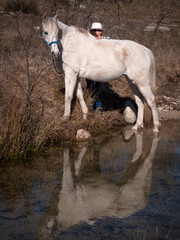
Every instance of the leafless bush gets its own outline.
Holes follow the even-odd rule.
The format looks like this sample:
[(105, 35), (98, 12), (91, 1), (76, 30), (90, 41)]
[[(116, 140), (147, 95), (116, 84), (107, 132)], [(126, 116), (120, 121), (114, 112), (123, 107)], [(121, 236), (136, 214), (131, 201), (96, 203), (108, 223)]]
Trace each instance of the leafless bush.
[(18, 50), (9, 48), (7, 56), (5, 47), (3, 51), (3, 78), (1, 84), (5, 92), (2, 92), (1, 99), (1, 133), (2, 137), (1, 142), (1, 153), (0, 158), (6, 158), (11, 159), (25, 157), (29, 153), (36, 149), (35, 142), (35, 137), (39, 130), (44, 114), (44, 103), (42, 98), (42, 94), (38, 94), (39, 89), (41, 86), (41, 82), (43, 78), (49, 70), (47, 62), (44, 67), (40, 63), (40, 55), (35, 55), (35, 51), (32, 51), (33, 37), (33, 17), (29, 23), (29, 31), (23, 29), (22, 24), (17, 14), (15, 18), (16, 24), (16, 30), (18, 38)]
[(27, 14), (33, 14), (38, 15), (39, 13), (37, 5), (37, 1), (33, 0), (8, 0), (6, 3), (6, 8), (5, 6), (6, 11), (19, 12), (21, 12)]

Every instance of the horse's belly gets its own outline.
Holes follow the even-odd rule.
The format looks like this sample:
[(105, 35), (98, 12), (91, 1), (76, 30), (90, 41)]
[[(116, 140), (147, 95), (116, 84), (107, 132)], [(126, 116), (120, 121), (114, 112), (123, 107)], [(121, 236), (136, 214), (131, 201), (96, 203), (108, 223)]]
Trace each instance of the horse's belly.
[(101, 69), (95, 70), (97, 69), (91, 70), (86, 69), (86, 71), (84, 71), (80, 72), (80, 77), (82, 77), (92, 80), (101, 82), (105, 82), (119, 78), (121, 75), (125, 73), (125, 69), (111, 70), (113, 69)]

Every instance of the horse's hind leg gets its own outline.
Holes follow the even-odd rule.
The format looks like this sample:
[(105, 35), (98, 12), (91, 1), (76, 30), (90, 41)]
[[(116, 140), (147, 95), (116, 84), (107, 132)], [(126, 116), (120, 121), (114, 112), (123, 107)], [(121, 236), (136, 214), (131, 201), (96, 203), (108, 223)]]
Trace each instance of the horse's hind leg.
[(134, 130), (138, 130), (138, 128), (143, 128), (143, 124), (144, 110), (144, 98), (135, 84), (133, 84), (131, 80), (127, 77), (128, 82), (134, 95), (136, 104), (137, 104), (138, 110), (136, 124), (131, 128)]
[(83, 118), (86, 119), (88, 111), (88, 109), (84, 100), (82, 88), (81, 82), (79, 81), (78, 80), (77, 93), (77, 97), (81, 106), (83, 114)]
[(135, 101), (138, 107), (138, 110), (136, 124), (131, 128), (134, 130), (138, 130), (138, 128), (143, 128), (143, 124), (144, 110), (144, 104), (142, 98), (137, 95), (135, 95)]
[(150, 86), (148, 85), (144, 85), (146, 86), (139, 86), (139, 89), (142, 94), (147, 102), (152, 111), (153, 119), (154, 126), (153, 131), (155, 132), (159, 132), (158, 128), (160, 125), (160, 123), (158, 119), (158, 114), (156, 104), (155, 97), (151, 90)]

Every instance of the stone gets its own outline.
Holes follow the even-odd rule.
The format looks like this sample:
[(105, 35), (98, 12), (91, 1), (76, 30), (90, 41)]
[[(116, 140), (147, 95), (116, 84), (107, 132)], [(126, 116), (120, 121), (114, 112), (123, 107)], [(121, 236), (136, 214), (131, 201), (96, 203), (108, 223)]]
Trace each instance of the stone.
[(123, 113), (124, 115), (124, 120), (128, 123), (135, 123), (136, 119), (136, 115), (132, 109), (130, 108), (132, 107), (127, 106), (124, 111)]
[(76, 138), (78, 141), (81, 140), (86, 140), (90, 138), (91, 138), (91, 134), (87, 131), (83, 129), (80, 129), (77, 131)]

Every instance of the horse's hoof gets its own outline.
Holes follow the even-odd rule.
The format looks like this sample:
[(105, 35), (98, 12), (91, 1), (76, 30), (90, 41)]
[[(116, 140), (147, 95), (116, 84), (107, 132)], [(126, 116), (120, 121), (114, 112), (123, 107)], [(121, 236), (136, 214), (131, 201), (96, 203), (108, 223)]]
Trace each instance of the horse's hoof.
[(137, 131), (138, 129), (137, 125), (136, 125), (132, 127), (132, 130)]
[(87, 120), (87, 114), (83, 114), (83, 119), (86, 120)]
[(71, 118), (68, 116), (63, 116), (62, 119), (62, 121), (67, 121)]
[(153, 130), (154, 133), (158, 133), (159, 132), (158, 127), (154, 127)]
[(143, 124), (137, 125), (139, 124), (135, 124), (132, 128), (132, 130), (138, 131), (138, 130), (143, 128)]

